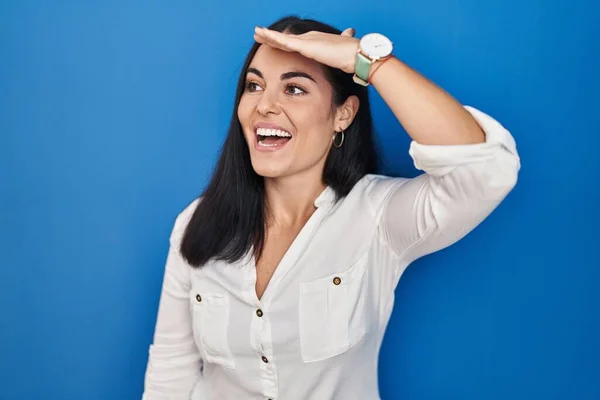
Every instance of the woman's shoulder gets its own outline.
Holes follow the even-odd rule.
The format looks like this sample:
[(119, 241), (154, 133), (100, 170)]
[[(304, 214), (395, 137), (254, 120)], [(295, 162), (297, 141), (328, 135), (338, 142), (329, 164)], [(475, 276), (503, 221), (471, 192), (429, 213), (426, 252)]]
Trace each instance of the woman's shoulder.
[(401, 186), (410, 180), (410, 178), (399, 177), (395, 177), (379, 174), (367, 174), (356, 184), (353, 190), (357, 190), (360, 194), (369, 198), (373, 202), (380, 202), (396, 188)]
[(176, 216), (171, 236), (171, 240), (176, 239), (180, 239), (183, 234), (197, 207), (201, 200), (201, 197), (197, 197), (190, 202), (181, 209)]
[(345, 200), (352, 204), (365, 205), (370, 208), (374, 215), (379, 215), (381, 209), (391, 194), (398, 188), (411, 179), (409, 178), (395, 177), (379, 174), (368, 174), (359, 180), (354, 187)]
[(201, 200), (201, 197), (197, 197), (190, 202), (181, 210), (177, 216), (176, 223), (180, 223), (186, 225), (188, 223), (196, 209)]

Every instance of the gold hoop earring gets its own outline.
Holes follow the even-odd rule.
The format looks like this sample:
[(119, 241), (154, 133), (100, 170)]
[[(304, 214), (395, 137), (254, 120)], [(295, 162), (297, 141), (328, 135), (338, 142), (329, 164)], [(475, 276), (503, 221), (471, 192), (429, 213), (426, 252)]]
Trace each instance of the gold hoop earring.
[[(334, 136), (333, 137), (333, 143), (334, 147), (339, 148), (343, 145), (345, 137), (345, 134), (343, 130), (340, 130), (340, 132), (336, 132)], [(340, 144), (336, 143), (336, 138), (340, 136), (339, 135), (341, 132), (341, 141), (338, 143)]]

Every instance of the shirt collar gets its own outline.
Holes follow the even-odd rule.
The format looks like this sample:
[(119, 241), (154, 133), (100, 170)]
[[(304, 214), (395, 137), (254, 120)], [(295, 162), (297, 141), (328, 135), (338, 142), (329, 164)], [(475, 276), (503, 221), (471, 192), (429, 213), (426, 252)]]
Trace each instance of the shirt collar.
[(320, 207), (332, 205), (335, 201), (336, 197), (335, 192), (330, 186), (326, 186), (326, 187), (317, 198), (314, 202), (314, 206), (318, 208)]

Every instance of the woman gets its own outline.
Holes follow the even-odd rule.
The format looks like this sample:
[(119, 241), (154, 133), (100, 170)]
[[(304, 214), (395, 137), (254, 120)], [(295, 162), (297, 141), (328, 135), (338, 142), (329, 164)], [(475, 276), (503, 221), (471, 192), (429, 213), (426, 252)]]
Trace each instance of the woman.
[[(403, 271), (414, 260), (458, 241), (491, 213), (515, 185), (520, 164), (513, 138), (497, 121), (473, 108), (465, 107), (392, 55), (392, 43), (378, 33), (356, 39), (351, 28), (343, 32), (318, 22), (290, 17), (278, 21), (268, 29), (256, 28), (253, 45), (240, 77), (231, 126), (218, 164), (207, 190), (178, 216), (172, 234), (153, 345), (150, 349), (144, 399), (361, 399), (379, 399), (377, 376), (378, 353), (394, 302), (394, 290)], [(413, 140), (409, 150), (416, 167), (426, 172), (412, 180), (375, 175), (375, 155), (367, 90), (368, 83), (375, 87)]]

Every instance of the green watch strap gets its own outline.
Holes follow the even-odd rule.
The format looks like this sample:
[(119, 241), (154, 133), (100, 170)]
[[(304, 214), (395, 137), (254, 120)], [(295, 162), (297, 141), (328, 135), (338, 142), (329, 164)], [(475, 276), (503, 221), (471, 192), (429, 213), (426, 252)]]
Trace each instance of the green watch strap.
[(357, 82), (363, 84), (368, 84), (369, 73), (372, 63), (372, 61), (361, 53), (359, 51), (356, 56), (355, 65), (355, 78), (358, 78), (364, 82)]

